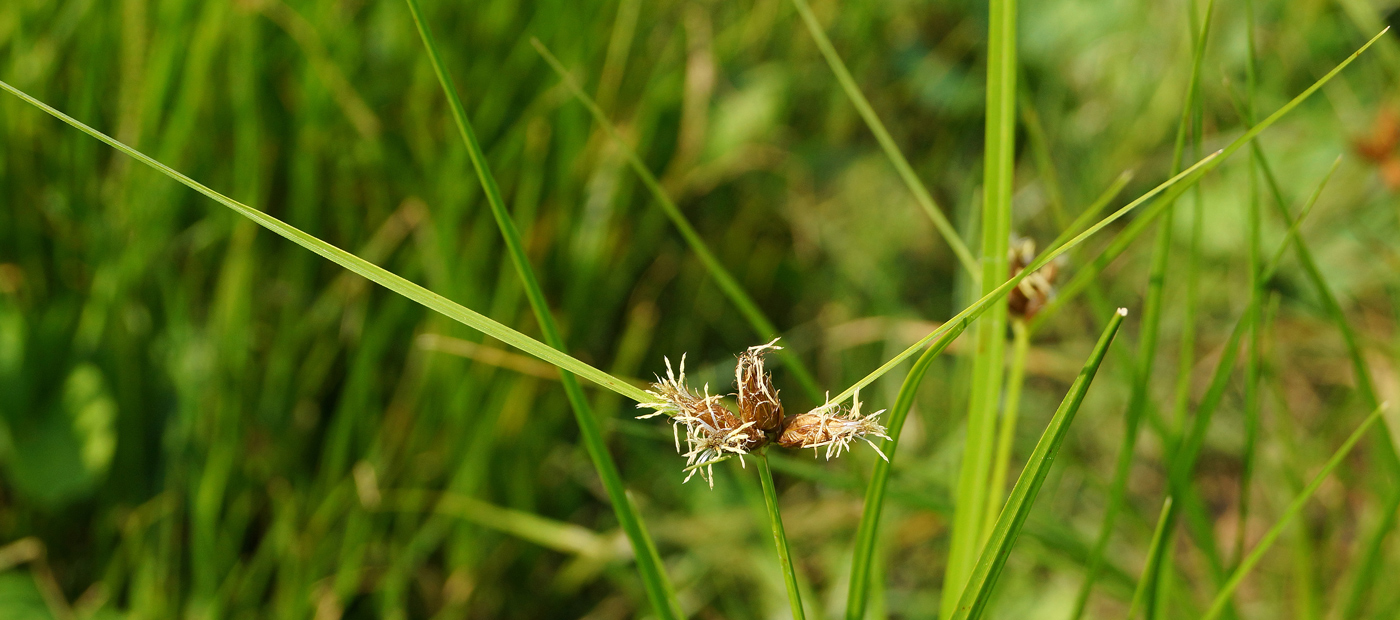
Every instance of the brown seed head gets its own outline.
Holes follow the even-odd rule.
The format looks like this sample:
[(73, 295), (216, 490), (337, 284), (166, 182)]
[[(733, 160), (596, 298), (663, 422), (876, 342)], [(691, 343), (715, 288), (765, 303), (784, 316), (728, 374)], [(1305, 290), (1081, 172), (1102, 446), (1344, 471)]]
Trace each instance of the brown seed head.
[[(1046, 305), (1055, 294), (1054, 284), (1059, 272), (1059, 262), (1050, 262), (1036, 271), (1026, 276), (1007, 296), (1009, 310), (1012, 315), (1025, 319), (1030, 319)], [(1035, 242), (1028, 238), (1013, 239), (1008, 255), (1010, 277), (1014, 277), (1032, 263), (1035, 257)]]
[(850, 410), (846, 410), (838, 405), (828, 403), (809, 412), (788, 418), (778, 441), (778, 445), (789, 448), (811, 448), (815, 450), (826, 446), (828, 459), (850, 449), (850, 444), (857, 440), (864, 440), (884, 458), (888, 460), (871, 439), (875, 437), (888, 438), (886, 429), (875, 420), (884, 410), (863, 417), (860, 411), (861, 404), (857, 391)]
[(739, 356), (736, 368), (736, 380), (741, 421), (753, 423), (755, 429), (764, 432), (776, 431), (782, 422), (783, 408), (778, 396), (778, 391), (772, 387), (771, 374), (765, 370), (763, 356), (767, 350), (777, 350), (781, 348), (776, 346), (777, 338), (764, 345), (751, 347)]

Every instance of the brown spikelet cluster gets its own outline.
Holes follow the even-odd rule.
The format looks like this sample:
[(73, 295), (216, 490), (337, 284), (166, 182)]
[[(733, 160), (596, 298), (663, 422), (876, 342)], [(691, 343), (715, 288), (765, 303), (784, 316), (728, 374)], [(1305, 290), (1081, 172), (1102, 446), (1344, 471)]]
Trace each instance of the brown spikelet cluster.
[[(1054, 285), (1059, 273), (1059, 262), (1051, 262), (1024, 278), (1007, 296), (1009, 310), (1012, 315), (1024, 319), (1031, 319), (1054, 297), (1055, 291)], [(1035, 242), (1028, 238), (1013, 239), (1008, 252), (1009, 276), (1014, 277), (1032, 263), (1035, 257)]]
[[(644, 419), (666, 414), (672, 423), (677, 451), (686, 457), (686, 482), (697, 473), (713, 487), (713, 463), (735, 456), (743, 463), (743, 456), (771, 443), (790, 448), (827, 448), (827, 458), (838, 456), (856, 440), (864, 440), (884, 456), (872, 441), (873, 437), (888, 438), (884, 427), (875, 422), (880, 412), (861, 416), (858, 391), (849, 411), (831, 401), (807, 413), (785, 417), (778, 390), (773, 387), (770, 373), (764, 367), (764, 354), (779, 349), (775, 341), (752, 347), (739, 355), (736, 367), (737, 414), (724, 405), (724, 395), (710, 395), (708, 384), (698, 393), (686, 384), (684, 355), (677, 374), (667, 358), (665, 379), (659, 376), (648, 392), (656, 401), (637, 405), (654, 411), (638, 416)], [(681, 446), (680, 431), (685, 428), (685, 448)]]
[(862, 440), (869, 444), (882, 458), (889, 460), (873, 441), (872, 437), (889, 439), (885, 428), (875, 421), (883, 410), (863, 416), (860, 411), (861, 404), (857, 390), (849, 410), (830, 402), (807, 413), (794, 416), (786, 423), (777, 443), (781, 446), (789, 448), (812, 448), (814, 452), (823, 447), (827, 447), (826, 458), (839, 457), (843, 451), (849, 451), (851, 442)]

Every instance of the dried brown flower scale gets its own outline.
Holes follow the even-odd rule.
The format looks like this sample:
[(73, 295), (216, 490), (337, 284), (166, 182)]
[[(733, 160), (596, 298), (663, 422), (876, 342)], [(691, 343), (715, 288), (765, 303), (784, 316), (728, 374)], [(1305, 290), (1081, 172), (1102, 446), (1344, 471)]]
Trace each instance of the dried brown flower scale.
[[(1047, 264), (1025, 278), (1007, 295), (1008, 309), (1012, 315), (1024, 319), (1030, 319), (1043, 308), (1055, 295), (1054, 285), (1059, 272), (1059, 261)], [(1035, 259), (1035, 241), (1028, 238), (1012, 239), (1008, 253), (1009, 277), (1014, 277)]]
[[(752, 347), (739, 355), (735, 373), (738, 405), (737, 415), (723, 404), (723, 395), (709, 395), (707, 384), (701, 392), (694, 391), (685, 382), (684, 355), (677, 374), (666, 358), (666, 378), (659, 377), (647, 392), (657, 400), (637, 406), (654, 410), (637, 418), (670, 415), (677, 451), (686, 457), (686, 482), (697, 473), (713, 487), (713, 463), (738, 455), (743, 465), (743, 456), (772, 443), (789, 448), (827, 448), (827, 458), (838, 456), (857, 440), (867, 441), (883, 459), (884, 455), (872, 441), (873, 437), (888, 438), (885, 428), (875, 421), (884, 410), (861, 416), (858, 391), (849, 410), (829, 402), (807, 413), (784, 418), (783, 407), (764, 365), (763, 356), (768, 350), (779, 350), (775, 341)], [(680, 430), (685, 427), (685, 450), (681, 449)]]

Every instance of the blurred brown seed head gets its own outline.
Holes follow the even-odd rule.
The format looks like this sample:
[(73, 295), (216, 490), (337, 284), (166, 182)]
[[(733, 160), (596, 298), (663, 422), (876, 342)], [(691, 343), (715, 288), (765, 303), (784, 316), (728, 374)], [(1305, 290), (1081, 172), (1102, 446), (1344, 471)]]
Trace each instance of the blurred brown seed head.
[(782, 422), (783, 408), (778, 396), (778, 391), (772, 387), (771, 374), (764, 369), (764, 355), (767, 350), (777, 350), (781, 348), (776, 346), (777, 338), (764, 345), (751, 347), (739, 356), (736, 368), (736, 379), (739, 410), (742, 421), (753, 423), (755, 429), (765, 433), (777, 430)]
[[(1052, 261), (1024, 278), (1007, 296), (1009, 310), (1012, 316), (1029, 319), (1039, 312), (1055, 295), (1054, 285), (1060, 269), (1058, 261)], [(1035, 242), (1028, 238), (1013, 239), (1008, 251), (1009, 277), (1015, 277), (1035, 260)]]

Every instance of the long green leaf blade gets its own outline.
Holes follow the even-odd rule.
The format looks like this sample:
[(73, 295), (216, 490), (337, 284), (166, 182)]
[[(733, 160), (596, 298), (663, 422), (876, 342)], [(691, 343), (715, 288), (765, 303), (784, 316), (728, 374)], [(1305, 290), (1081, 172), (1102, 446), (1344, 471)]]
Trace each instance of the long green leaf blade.
[(640, 402), (651, 402), (655, 399), (642, 390), (498, 322), (296, 228), (259, 210), (228, 197), (163, 164), (139, 151), (65, 114), (1, 80), (0, 88), (5, 90), (56, 118), (240, 214), (273, 232), (367, 279), (445, 316), (630, 399)]
[(952, 620), (973, 620), (980, 618), (991, 598), (992, 591), (1033, 504), (1077, 412), (1113, 339), (1127, 314), (1126, 309), (1119, 309), (1112, 318), (1059, 408), (1052, 418), (1020, 476), (987, 542), (952, 615)]

